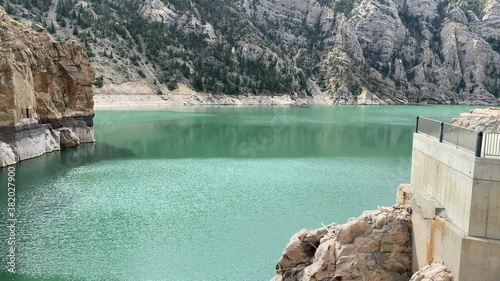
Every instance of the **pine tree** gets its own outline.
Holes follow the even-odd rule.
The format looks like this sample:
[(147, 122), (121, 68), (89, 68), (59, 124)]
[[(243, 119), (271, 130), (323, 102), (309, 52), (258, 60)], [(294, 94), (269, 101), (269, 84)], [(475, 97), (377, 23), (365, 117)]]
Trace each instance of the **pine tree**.
[(48, 27), (47, 31), (52, 34), (56, 33), (56, 31), (53, 21), (52, 21), (50, 26)]
[(203, 79), (201, 75), (198, 73), (195, 77), (193, 83), (193, 85), (194, 89), (201, 92), (202, 91), (204, 91)]
[(15, 12), (13, 8), (10, 4), (11, 3), (7, 3), (6, 10), (7, 14), (13, 15), (14, 13), (15, 15)]
[(103, 87), (104, 78), (102, 74), (101, 76), (97, 77), (93, 84), (97, 87), (99, 88)]

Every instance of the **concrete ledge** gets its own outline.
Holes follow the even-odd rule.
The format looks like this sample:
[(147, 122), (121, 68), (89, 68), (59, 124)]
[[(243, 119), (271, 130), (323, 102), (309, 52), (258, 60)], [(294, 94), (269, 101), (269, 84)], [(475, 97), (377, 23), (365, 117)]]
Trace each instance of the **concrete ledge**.
[(416, 191), (413, 195), (414, 199), (411, 205), (414, 212), (418, 212), (422, 217), (424, 219), (434, 219), (437, 215), (442, 215), (445, 209), (433, 196), (424, 191)]

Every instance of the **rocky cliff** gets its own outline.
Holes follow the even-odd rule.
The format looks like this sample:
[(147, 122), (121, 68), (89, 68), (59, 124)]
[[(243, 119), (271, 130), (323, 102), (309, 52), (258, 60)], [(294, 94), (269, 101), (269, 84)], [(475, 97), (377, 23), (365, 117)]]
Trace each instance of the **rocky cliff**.
[(201, 0), (128, 0), (124, 1), (104, 0), (58, 0), (48, 1), (34, 0), (30, 1), (10, 1), (9, 8), (21, 18), (44, 25), (60, 40), (79, 40), (87, 46), (91, 62), (99, 77), (96, 83), (102, 93), (114, 93), (120, 84), (141, 83), (142, 87), (129, 87), (130, 94), (147, 93), (167, 94), (185, 84), (197, 91), (215, 94), (238, 95), (284, 95), (310, 99), (315, 103), (352, 104), (457, 103), (494, 104), (500, 101), (500, 4), (498, 0), (459, 1), (455, 0)]
[(382, 208), (376, 211), (366, 212), (358, 218), (353, 219), (343, 225), (331, 225), (315, 230), (303, 230), (292, 237), (276, 267), (276, 276), (273, 281), (287, 280), (291, 281), (350, 280), (362, 280), (407, 281), (411, 276), (411, 225), (410, 216), (404, 209), (390, 208)]
[(398, 194), (398, 205), (390, 208), (381, 208), (375, 211), (368, 211), (342, 225), (333, 224), (314, 230), (302, 230), (293, 236), (284, 251), (276, 266), (276, 275), (271, 281), (362, 281), (366, 280), (387, 281), (453, 281), (453, 276), (446, 266), (437, 263), (425, 266), (412, 275), (412, 227), (411, 216), (405, 208), (410, 200), (412, 195), (408, 191), (408, 185), (401, 185)]
[[(345, 0), (327, 1), (255, 1), (250, 14), (256, 25), (270, 33), (276, 33), (281, 42), (293, 41), (298, 58), (301, 53), (315, 53), (320, 57), (309, 66), (315, 67), (315, 75), (327, 100), (332, 103), (349, 104), (370, 104), (433, 103), (497, 103), (500, 96), (499, 80), (500, 76), (498, 45), (499, 26), (498, 22), (500, 4), (495, 0), (479, 0), (472, 3), (479, 3), (475, 9), (465, 1), (431, 0), (420, 1), (404, 0), (365, 0), (349, 1)], [(310, 29), (309, 37), (299, 35), (300, 27)], [(306, 43), (314, 45), (307, 51)]]
[(27, 26), (9, 17), (0, 6), (0, 166), (12, 164), (18, 161), (38, 156), (61, 148), (74, 146), (82, 142), (93, 142), (93, 103), (92, 83), (94, 79), (94, 74), (90, 67), (85, 48), (75, 43), (63, 43), (52, 40), (51, 36), (38, 25)]

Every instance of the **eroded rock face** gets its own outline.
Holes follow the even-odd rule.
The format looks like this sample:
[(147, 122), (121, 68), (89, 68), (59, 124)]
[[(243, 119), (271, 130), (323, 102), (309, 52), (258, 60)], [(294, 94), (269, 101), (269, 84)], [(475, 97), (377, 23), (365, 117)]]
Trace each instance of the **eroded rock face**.
[[(496, 104), (500, 84), (498, 78), (500, 74), (500, 56), (486, 40), (494, 35), (497, 1), (491, 0), (484, 21), (470, 22), (469, 18), (473, 18), (474, 14), (468, 15), (455, 5), (433, 0), (419, 1), (407, 0), (403, 1), (363, 0), (355, 7), (346, 23), (337, 20), (337, 25), (351, 25), (353, 30), (350, 34), (351, 41), (359, 41), (363, 53), (359, 56), (359, 50), (354, 44), (336, 44), (324, 54), (320, 65), (324, 89), (334, 103), (342, 103), (345, 97), (358, 96), (364, 87), (387, 103), (455, 103)], [(352, 73), (346, 74), (349, 69)]]
[(390, 208), (382, 208), (376, 211), (369, 211), (343, 225), (331, 225), (315, 230), (302, 230), (292, 237), (276, 266), (276, 275), (273, 281), (287, 280), (291, 281), (298, 280), (304, 281), (337, 280), (381, 280), (388, 281), (395, 280), (399, 281), (408, 280), (411, 274), (411, 227), (410, 216), (404, 209)]
[(66, 127), (83, 142), (94, 142), (92, 120), (94, 115), (92, 85), (94, 78), (84, 47), (74, 43), (69, 44), (52, 41), (51, 37), (44, 31), (31, 26), (25, 26), (10, 19), (0, 6), (0, 147), (2, 152), (0, 166), (11, 164), (12, 160), (18, 161), (39, 156), (45, 153), (60, 149), (60, 132), (55, 132), (57, 128)]
[[(257, 0), (225, 1), (173, 1), (145, 0), (128, 3), (106, 1), (102, 5), (113, 5), (102, 18), (113, 19), (106, 24), (130, 29), (129, 15), (141, 17), (146, 20), (140, 25), (156, 30), (154, 34), (161, 34), (158, 30), (162, 28), (171, 35), (159, 39), (165, 41), (157, 46), (155, 35), (148, 37), (133, 29), (112, 32), (97, 43), (89, 43), (96, 52), (92, 62), (95, 70), (104, 77), (105, 85), (95, 91), (111, 94), (118, 88), (126, 89), (122, 93), (137, 94), (137, 88), (125, 87), (133, 83), (144, 83), (147, 93), (168, 93), (181, 83), (194, 88), (194, 78), (203, 76), (204, 90), (213, 94), (225, 93), (271, 95), (279, 94), (309, 98), (313, 102), (341, 104), (365, 103), (372, 104), (440, 103), (445, 104), (500, 104), (500, 0), (449, 1), (439, 0)], [(41, 12), (38, 8), (30, 8), (15, 4), (14, 9), (28, 20)], [(58, 27), (57, 34), (67, 36), (76, 23), (69, 18), (67, 27)], [(365, 90), (379, 98), (374, 102), (356, 98)], [(82, 3), (90, 13), (102, 14), (98, 6)], [(254, 73), (269, 72), (270, 81), (262, 84), (262, 78)], [(125, 65), (121, 58), (132, 57), (135, 63)], [(318, 89), (324, 97), (312, 98), (311, 93)], [(90, 28), (91, 38), (104, 35)], [(47, 21), (57, 21), (56, 16), (49, 13)], [(239, 77), (243, 81), (227, 78), (226, 72), (232, 77)], [(58, 110), (67, 103), (61, 99)], [(206, 65), (218, 70), (208, 72)], [(205, 42), (198, 42), (195, 38), (199, 36)], [(133, 9), (132, 14), (122, 12)], [(125, 43), (134, 39), (135, 44)]]

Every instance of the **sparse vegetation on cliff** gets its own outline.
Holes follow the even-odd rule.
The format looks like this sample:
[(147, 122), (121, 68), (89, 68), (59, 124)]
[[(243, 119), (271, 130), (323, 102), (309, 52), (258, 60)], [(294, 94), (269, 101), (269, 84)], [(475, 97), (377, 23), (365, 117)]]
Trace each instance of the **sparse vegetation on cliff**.
[[(279, 7), (271, 1), (194, 0), (190, 2), (174, 0), (128, 0), (124, 1), (100, 0), (77, 1), (73, 0), (31, 1), (12, 0), (4, 2), (7, 8), (18, 16), (40, 23), (59, 40), (78, 40), (85, 45), (97, 73), (107, 77), (112, 85), (135, 80), (146, 80), (153, 89), (160, 88), (167, 92), (185, 84), (196, 90), (210, 93), (234, 95), (243, 94), (271, 95), (290, 94), (307, 97), (311, 92), (306, 80), (320, 81), (328, 100), (336, 104), (346, 99), (353, 100), (365, 89), (389, 103), (423, 102), (461, 102), (492, 103), (497, 102), (500, 72), (498, 39), (500, 33), (494, 30), (495, 23), (481, 16), (496, 12), (494, 8), (485, 5), (485, 1), (422, 1), (415, 5), (402, 5), (386, 0), (375, 0), (368, 5), (366, 0), (347, 1), (343, 0), (327, 1), (308, 0), (286, 3)], [(339, 50), (346, 53), (344, 71), (361, 70), (352, 75), (333, 71), (334, 66), (324, 67), (324, 60)], [(480, 53), (470, 45), (459, 52), (470, 59), (458, 60), (454, 44), (461, 46), (476, 37), (487, 51)], [(461, 66), (462, 63), (487, 65), (488, 70), (471, 76), (470, 69), (484, 69), (471, 65)], [(465, 73), (455, 71), (456, 66), (465, 69)], [(451, 34), (458, 34), (453, 40)], [(488, 59), (480, 54), (487, 54)]]

